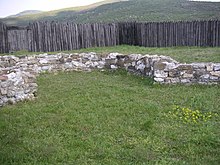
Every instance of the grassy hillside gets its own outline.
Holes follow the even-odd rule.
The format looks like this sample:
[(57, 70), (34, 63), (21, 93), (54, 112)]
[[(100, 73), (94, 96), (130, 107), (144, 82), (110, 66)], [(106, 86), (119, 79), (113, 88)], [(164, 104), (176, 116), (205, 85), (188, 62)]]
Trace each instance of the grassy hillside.
[(6, 18), (19, 17), (27, 15), (38, 14), (43, 12), (44, 11), (36, 10), (27, 10), (23, 11), (14, 15), (11, 15)]
[(68, 14), (74, 15), (78, 15), (83, 12), (87, 12), (88, 11), (96, 8), (102, 5), (118, 2), (122, 1), (126, 1), (124, 0), (104, 0), (100, 2), (99, 2), (89, 5), (84, 6), (72, 7), (62, 9), (39, 13), (38, 14), (24, 15), (19, 17), (15, 17), (0, 19), (0, 21), (4, 22), (10, 25), (26, 25), (30, 22), (37, 21), (56, 21), (65, 22), (66, 18), (69, 18)]
[(191, 20), (214, 19), (220, 19), (220, 2), (193, 2), (186, 0), (131, 0), (127, 1), (113, 0), (109, 0), (87, 6), (71, 8), (47, 12), (39, 14), (24, 16), (16, 18), (6, 18), (2, 20), (4, 22), (8, 24), (15, 25), (26, 25), (30, 22), (35, 21), (47, 21), (72, 22), (80, 23), (97, 22), (107, 22), (130, 21), (168, 21), (175, 20), (173, 21), (182, 20)]

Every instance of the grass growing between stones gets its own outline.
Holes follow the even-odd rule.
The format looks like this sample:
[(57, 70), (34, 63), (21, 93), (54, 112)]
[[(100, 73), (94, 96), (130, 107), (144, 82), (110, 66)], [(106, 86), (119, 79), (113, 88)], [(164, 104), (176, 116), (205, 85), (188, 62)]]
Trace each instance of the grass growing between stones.
[[(216, 62), (220, 63), (220, 48), (218, 47), (171, 47), (163, 48), (143, 47), (135, 46), (123, 45), (119, 45), (121, 46), (105, 47), (99, 47), (83, 49), (70, 51), (63, 51), (61, 52), (70, 53), (75, 53), (92, 52), (96, 52), (101, 55), (106, 55), (110, 53), (115, 52), (121, 53), (126, 55), (131, 54), (143, 54), (143, 55), (147, 54), (156, 55), (154, 54), (169, 56), (176, 60), (180, 62), (186, 63), (199, 62)], [(15, 52), (11, 55), (17, 55), (15, 56), (23, 55), (21, 56), (26, 55), (40, 54), (43, 52), (37, 52), (17, 51), (19, 52)], [(59, 52), (50, 52), (47, 54), (53, 54)]]
[(84, 72), (73, 72), (54, 74), (42, 74), (38, 79), (39, 88), (38, 97), (35, 101), (30, 101), (4, 107), (0, 111), (0, 164), (14, 164), (18, 165), (29, 164), (106, 164), (112, 165), (143, 164), (205, 164), (220, 164), (220, 127), (219, 116), (210, 120), (198, 124), (188, 123), (184, 123), (169, 117), (169, 113), (175, 105), (192, 109), (198, 109), (202, 112), (210, 112), (219, 114), (220, 110), (220, 93), (219, 86), (208, 86), (194, 85), (190, 86), (178, 85), (163, 85), (153, 84), (152, 80), (131, 75), (123, 71), (109, 72), (107, 71), (103, 72), (95, 71), (90, 73)]

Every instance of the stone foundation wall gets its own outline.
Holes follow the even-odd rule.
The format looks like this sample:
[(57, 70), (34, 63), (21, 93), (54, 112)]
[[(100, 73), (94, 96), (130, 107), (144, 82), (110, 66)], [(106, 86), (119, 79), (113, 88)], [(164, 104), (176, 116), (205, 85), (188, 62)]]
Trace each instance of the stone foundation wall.
[(145, 76), (149, 76), (153, 78), (156, 82), (163, 83), (182, 83), (187, 84), (185, 83), (191, 84), (195, 83), (204, 84), (218, 84), (220, 81), (220, 63), (196, 63), (186, 64), (180, 63), (176, 61), (169, 57), (164, 56), (152, 55), (130, 55), (126, 56), (114, 54), (110, 54), (106, 59), (106, 66), (111, 69), (118, 68), (124, 68), (129, 71)]
[(99, 56), (95, 53), (90, 53), (70, 54), (58, 53), (60, 54), (50, 55), (45, 54), (29, 56), (21, 56), (17, 57), (13, 56), (0, 56), (0, 107), (6, 104), (13, 104), (19, 101), (34, 99), (37, 89), (36, 77), (41, 73), (46, 72), (69, 71), (91, 71), (94, 69), (114, 69), (123, 68), (132, 73), (148, 77), (149, 76), (154, 78), (155, 82), (164, 83), (178, 83), (191, 84), (195, 83), (204, 84), (220, 84), (220, 63), (202, 63), (182, 64), (169, 57), (154, 55), (144, 55), (136, 54), (124, 55), (116, 53), (112, 53), (104, 57)]

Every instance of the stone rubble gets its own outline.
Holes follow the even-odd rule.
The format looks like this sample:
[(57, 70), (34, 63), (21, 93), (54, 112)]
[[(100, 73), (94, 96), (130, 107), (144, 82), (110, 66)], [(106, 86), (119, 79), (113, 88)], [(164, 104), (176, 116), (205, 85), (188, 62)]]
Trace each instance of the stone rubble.
[(220, 80), (220, 63), (202, 63), (182, 64), (169, 57), (164, 56), (135, 54), (125, 55), (117, 53), (111, 53), (104, 57), (98, 56), (95, 52), (89, 53), (76, 53), (70, 54), (60, 53), (52, 55), (44, 54), (28, 56), (0, 56), (0, 107), (6, 104), (13, 104), (20, 101), (34, 99), (37, 91), (37, 87), (36, 78), (40, 73), (47, 72), (70, 71), (91, 71), (94, 69), (114, 69), (123, 68), (130, 72), (147, 77), (149, 76), (159, 83), (176, 83), (191, 84), (195, 83), (204, 84), (219, 84)]

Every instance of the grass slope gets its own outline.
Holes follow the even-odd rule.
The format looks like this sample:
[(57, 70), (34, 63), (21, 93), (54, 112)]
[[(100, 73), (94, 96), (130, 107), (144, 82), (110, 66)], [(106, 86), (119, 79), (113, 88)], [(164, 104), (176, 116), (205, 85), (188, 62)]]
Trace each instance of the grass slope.
[(34, 14), (38, 14), (44, 11), (36, 10), (27, 10), (23, 11), (14, 15), (11, 15), (6, 18), (18, 17), (28, 15)]
[(168, 116), (168, 112), (172, 110), (172, 105), (178, 105), (192, 109), (198, 109), (203, 112), (211, 112), (220, 113), (219, 97), (220, 93), (219, 86), (202, 86), (194, 85), (190, 86), (176, 85), (153, 85), (151, 80), (130, 75), (123, 71), (113, 72), (101, 72), (95, 71), (91, 73), (79, 72), (74, 72), (54, 74), (43, 74), (38, 79), (39, 88), (38, 97), (35, 101), (31, 101), (20, 103), (16, 105), (4, 107), (0, 111), (0, 164), (4, 165), (11, 164), (21, 165), (26, 164), (88, 164), (92, 165), (101, 164), (117, 165), (138, 164), (172, 164), (179, 165), (186, 164), (205, 165), (210, 164), (214, 165), (220, 164), (220, 131), (220, 118), (218, 117), (212, 120), (198, 124), (185, 124)]
[[(218, 19), (219, 19), (220, 7), (220, 2), (194, 2), (186, 0), (132, 0), (119, 2), (115, 1), (106, 1), (97, 4), (76, 8), (69, 8), (61, 10), (55, 11), (47, 12), (40, 14), (33, 15), (16, 18), (8, 18), (1, 20), (8, 24), (26, 25), (30, 22), (35, 21), (52, 21), (67, 22), (67, 21), (79, 23), (104, 22), (134, 21), (167, 21), (190, 20)], [(111, 2), (116, 2), (112, 4)]]
[(106, 4), (118, 2), (124, 0), (103, 0), (103, 1), (92, 4), (85, 6), (72, 7), (56, 10), (46, 12), (38, 13), (40, 14), (24, 15), (24, 16), (8, 18), (0, 19), (0, 21), (2, 21), (10, 25), (26, 25), (30, 22), (35, 21), (54, 21), (54, 20), (58, 21), (57, 19), (57, 15), (59, 20), (61, 22), (66, 22), (61, 20), (63, 19), (66, 20), (65, 17), (70, 17), (64, 14), (68, 14), (70, 11), (72, 15), (79, 14), (85, 12), (98, 7)]

